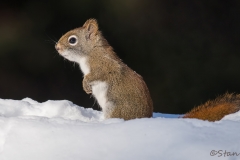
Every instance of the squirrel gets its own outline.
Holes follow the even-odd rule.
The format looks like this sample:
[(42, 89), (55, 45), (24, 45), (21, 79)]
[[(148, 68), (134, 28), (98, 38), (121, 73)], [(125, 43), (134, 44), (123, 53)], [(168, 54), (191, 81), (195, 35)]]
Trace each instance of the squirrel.
[(125, 64), (122, 61), (117, 55), (99, 30), (97, 21), (94, 19), (90, 19), (85, 22), (83, 26), (72, 30), (63, 35), (56, 44), (55, 47), (59, 54), (69, 60), (78, 63), (84, 75), (83, 82), (83, 89), (88, 94), (92, 94), (96, 99), (102, 110), (105, 119), (112, 118), (121, 118), (125, 120), (136, 119), (134, 118), (152, 117), (153, 109), (153, 105), (149, 90), (146, 84), (141, 76), (131, 69)]
[[(69, 31), (62, 36), (56, 44), (55, 47), (59, 54), (70, 61), (78, 63), (84, 75), (83, 82), (83, 89), (88, 94), (93, 94), (101, 108), (103, 112), (104, 118), (121, 118), (125, 120), (128, 120), (137, 118), (152, 117), (153, 109), (153, 103), (148, 89), (146, 84), (141, 76), (131, 69), (125, 64), (122, 61), (117, 55), (99, 30), (97, 21), (94, 19), (90, 19), (85, 22), (83, 26)], [(231, 94), (227, 93), (213, 100), (208, 101), (204, 104), (194, 108), (183, 116), (182, 118), (194, 118), (211, 121), (217, 121), (221, 119), (226, 115), (240, 111), (240, 94)]]

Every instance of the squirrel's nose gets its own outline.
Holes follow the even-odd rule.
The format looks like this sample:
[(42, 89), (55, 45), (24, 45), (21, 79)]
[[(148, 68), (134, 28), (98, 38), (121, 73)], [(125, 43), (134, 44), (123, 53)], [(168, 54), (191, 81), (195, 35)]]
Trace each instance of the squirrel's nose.
[(58, 52), (61, 48), (59, 44), (57, 43), (56, 42), (55, 48)]

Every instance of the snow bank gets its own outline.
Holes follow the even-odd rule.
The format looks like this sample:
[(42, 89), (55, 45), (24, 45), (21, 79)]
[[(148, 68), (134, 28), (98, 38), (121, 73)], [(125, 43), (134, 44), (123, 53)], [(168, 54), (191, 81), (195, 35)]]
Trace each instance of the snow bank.
[(121, 119), (115, 119), (103, 120), (101, 112), (90, 109), (86, 109), (73, 104), (72, 102), (64, 100), (60, 101), (48, 101), (43, 103), (39, 103), (29, 98), (20, 101), (16, 100), (6, 100), (0, 99), (0, 160), (100, 160), (160, 160), (213, 160), (211, 159), (219, 160), (223, 159), (236, 160), (240, 160), (240, 112), (226, 116), (223, 120), (216, 122), (211, 122), (194, 119), (185, 119), (177, 118), (181, 115), (174, 115), (154, 113), (154, 118), (147, 118), (125, 121)]
[(56, 101), (49, 100), (49, 101), (43, 103), (39, 103), (29, 98), (26, 98), (21, 101), (11, 100), (6, 100), (0, 99), (0, 116), (9, 117), (29, 117), (37, 117), (56, 118), (60, 118), (72, 120), (80, 120), (86, 122), (92, 121), (98, 119), (96, 120), (102, 119), (99, 117), (102, 117), (102, 113), (97, 111), (95, 111), (92, 109), (86, 109), (73, 104), (72, 102), (66, 100)]

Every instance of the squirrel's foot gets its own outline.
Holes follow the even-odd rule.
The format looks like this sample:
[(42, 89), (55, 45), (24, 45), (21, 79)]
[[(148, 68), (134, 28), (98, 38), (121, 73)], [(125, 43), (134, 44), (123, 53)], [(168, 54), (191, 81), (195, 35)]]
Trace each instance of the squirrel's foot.
[(85, 79), (83, 79), (83, 87), (84, 91), (88, 94), (91, 94), (92, 92), (91, 86), (89, 85)]

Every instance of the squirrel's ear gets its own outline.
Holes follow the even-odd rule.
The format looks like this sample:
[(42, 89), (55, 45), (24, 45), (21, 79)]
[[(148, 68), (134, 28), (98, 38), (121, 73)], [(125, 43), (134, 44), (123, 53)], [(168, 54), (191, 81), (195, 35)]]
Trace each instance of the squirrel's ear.
[(96, 20), (94, 19), (90, 19), (86, 21), (83, 26), (84, 27), (86, 28), (87, 32), (86, 38), (89, 38), (90, 39), (97, 34), (98, 28), (98, 24)]

